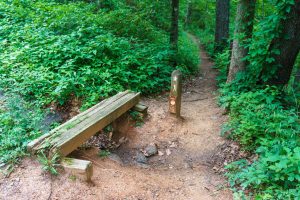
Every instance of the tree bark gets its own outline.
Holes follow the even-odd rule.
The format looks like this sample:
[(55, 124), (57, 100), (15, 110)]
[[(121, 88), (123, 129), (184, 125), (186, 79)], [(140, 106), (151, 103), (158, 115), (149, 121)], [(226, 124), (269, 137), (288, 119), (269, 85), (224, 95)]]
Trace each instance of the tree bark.
[(190, 22), (190, 18), (192, 13), (192, 5), (191, 1), (188, 1), (186, 15), (184, 25), (184, 27), (186, 30)]
[(171, 49), (175, 51), (176, 53), (178, 50), (178, 28), (179, 10), (179, 0), (172, 0), (172, 13), (171, 24), (170, 37), (170, 41)]
[(229, 37), (229, 14), (230, 4), (230, 0), (217, 0), (216, 5), (216, 20), (215, 39), (215, 52), (221, 52), (227, 45), (227, 41)]
[[(272, 78), (267, 81), (267, 84), (274, 85), (284, 85), (288, 83), (298, 54), (300, 49), (300, 0), (295, 0), (295, 4), (291, 8), (290, 12), (287, 14), (286, 18), (281, 20), (280, 23), (281, 31), (278, 38), (273, 39), (270, 45), (269, 50), (270, 52), (274, 52), (274, 50), (279, 50), (280, 54), (274, 54), (273, 57), (275, 60), (274, 65), (278, 66), (276, 73)], [(266, 66), (262, 71), (261, 76), (269, 72)]]
[(295, 74), (295, 78), (293, 86), (295, 89), (295, 86), (299, 86), (300, 80), (300, 68), (298, 65), (298, 68)]
[(247, 63), (243, 58), (248, 54), (248, 48), (245, 47), (246, 41), (251, 38), (252, 38), (253, 26), (255, 12), (255, 8), (256, 0), (240, 0), (238, 4), (237, 9), (235, 23), (235, 27), (233, 44), (230, 65), (227, 79), (227, 83), (229, 83), (233, 80), (235, 79), (237, 73), (241, 71), (245, 70)]

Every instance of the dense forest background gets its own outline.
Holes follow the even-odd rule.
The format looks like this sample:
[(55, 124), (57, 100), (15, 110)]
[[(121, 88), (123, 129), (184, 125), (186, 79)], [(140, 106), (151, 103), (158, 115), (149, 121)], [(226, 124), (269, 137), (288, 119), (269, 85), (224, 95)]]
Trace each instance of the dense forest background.
[[(257, 155), (255, 159), (235, 161), (227, 166), (229, 182), (237, 198), (276, 199), (300, 199), (300, 124), (299, 116), (300, 94), (300, 32), (300, 2), (296, 0), (241, 0), (237, 1), (221, 0), (214, 1), (194, 0), (162, 0), (158, 1), (140, 0), (88, 0), (84, 1), (70, 0), (0, 0), (0, 90), (1, 94), (0, 115), (0, 166), (7, 166), (11, 169), (26, 153), (26, 146), (28, 142), (46, 132), (57, 124), (44, 121), (54, 109), (65, 108), (75, 99), (79, 101), (83, 111), (103, 99), (125, 89), (140, 91), (145, 95), (156, 94), (169, 89), (170, 74), (175, 69), (179, 69), (188, 77), (197, 74), (199, 62), (198, 48), (190, 39), (189, 34), (196, 35), (215, 62), (215, 68), (219, 71), (218, 82), (220, 94), (219, 102), (228, 112), (229, 120), (223, 127), (223, 135), (239, 142), (245, 150)], [(179, 5), (178, 14), (174, 6)]]

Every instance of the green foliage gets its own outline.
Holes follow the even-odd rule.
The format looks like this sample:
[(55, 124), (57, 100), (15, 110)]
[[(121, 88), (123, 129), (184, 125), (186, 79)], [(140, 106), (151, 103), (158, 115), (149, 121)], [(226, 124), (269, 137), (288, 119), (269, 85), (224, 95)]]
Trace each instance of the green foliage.
[(246, 89), (233, 82), (231, 85), (223, 85), (221, 91), (220, 103), (225, 107), (230, 110), (230, 120), (224, 127), (223, 132), (233, 139), (238, 140), (245, 149), (256, 152), (259, 158), (251, 163), (242, 160), (230, 164), (226, 167), (231, 171), (227, 175), (236, 194), (244, 195), (243, 191), (251, 189), (256, 193), (254, 195), (256, 199), (284, 199), (286, 198), (295, 199), (299, 198), (299, 191), (296, 189), (300, 187), (299, 165), (300, 161), (299, 156), (300, 139), (299, 135), (300, 129), (300, 118), (294, 106), (287, 107), (281, 102), (286, 102), (288, 95), (283, 91), (275, 87), (271, 87)]
[(98, 155), (102, 158), (108, 157), (111, 153), (110, 154), (109, 150), (100, 150)]
[(192, 29), (192, 32), (197, 35), (200, 40), (202, 44), (203, 46), (204, 44), (205, 49), (209, 55), (213, 58), (217, 58), (218, 56), (214, 54), (214, 30), (209, 29), (201, 30), (196, 29)]
[[(95, 13), (96, 5), (79, 2), (64, 4), (59, 4), (52, 2), (45, 2), (15, 1), (12, 6), (8, 3), (1, 2), (1, 10), (2, 16), (0, 33), (1, 37), (0, 47), (1, 77), (0, 86), (7, 91), (12, 91), (20, 94), (28, 100), (36, 99), (41, 105), (47, 105), (52, 102), (57, 102), (64, 105), (72, 94), (80, 98), (85, 102), (82, 106), (87, 107), (103, 98), (125, 89), (130, 89), (148, 94), (158, 92), (168, 87), (169, 77), (173, 69), (169, 64), (170, 52), (167, 47), (167, 33), (153, 25), (151, 21), (147, 20), (146, 14), (141, 11), (136, 12), (132, 9), (128, 8), (114, 10), (109, 12), (100, 10)], [(197, 55), (194, 46), (192, 52), (184, 51), (181, 45), (193, 46), (186, 34), (182, 34), (178, 56), (179, 66), (189, 72), (198, 66)]]
[(200, 61), (199, 54), (199, 49), (191, 39), (186, 32), (182, 32), (182, 33), (179, 38), (179, 45), (178, 52), (176, 55), (177, 62), (178, 64), (177, 68), (181, 70), (182, 71), (184, 75), (188, 75), (195, 74), (199, 69), (199, 59)]
[(37, 107), (24, 101), (23, 99), (18, 96), (6, 96), (6, 98), (2, 97), (0, 100), (0, 164), (4, 163), (10, 165), (14, 164), (18, 162), (20, 157), (26, 156), (26, 145), (32, 140), (36, 138), (41, 135), (45, 125), (44, 126), (43, 119), (45, 114)]
[(61, 158), (59, 154), (55, 154), (49, 158), (42, 152), (38, 155), (38, 160), (42, 166), (42, 168), (43, 170), (48, 172), (52, 174), (53, 175), (57, 175), (59, 174), (57, 170), (58, 167), (60, 167), (60, 164), (58, 164), (60, 159)]
[[(203, 1), (191, 1), (197, 5), (198, 11), (197, 15), (206, 15), (201, 19), (209, 19), (189, 25), (189, 29), (199, 36), (206, 49), (215, 60), (216, 67), (220, 72), (217, 80), (220, 87), (220, 96), (219, 103), (229, 111), (229, 121), (223, 127), (222, 134), (239, 142), (243, 148), (256, 154), (258, 156), (253, 160), (240, 160), (232, 163), (227, 166), (228, 171), (227, 176), (237, 199), (300, 199), (300, 170), (299, 166), (300, 162), (300, 128), (299, 107), (300, 92), (296, 74), (299, 74), (299, 55), (295, 67), (293, 75), (288, 86), (284, 87), (276, 87), (259, 84), (258, 83), (265, 82), (274, 76), (279, 66), (274, 63), (274, 56), (280, 53), (277, 49), (270, 51), (270, 45), (271, 41), (279, 37), (283, 28), (279, 26), (281, 20), (285, 19), (295, 1), (294, 0), (264, 1), (256, 1), (256, 13), (253, 33), (253, 37), (243, 41), (243, 46), (249, 48), (248, 56), (245, 59), (248, 63), (246, 70), (237, 74), (235, 80), (229, 84), (226, 85), (227, 73), (230, 62), (230, 56), (231, 52), (227, 50), (215, 55), (213, 53), (214, 43), (214, 13), (210, 12), (215, 9), (208, 6), (203, 10)], [(231, 16), (230, 21), (234, 21), (234, 14), (237, 1), (233, 1), (231, 5)], [(231, 23), (230, 29), (232, 33), (234, 23)]]
[[(103, 99), (125, 89), (129, 89), (147, 94), (159, 92), (169, 88), (170, 75), (174, 69), (170, 64), (170, 58), (175, 55), (169, 49), (170, 2), (166, 0), (158, 1), (134, 0), (130, 1), (105, 0), (101, 1), (93, 0), (82, 1), (78, 0), (39, 0), (35, 1), (25, 0), (0, 1), (0, 89), (21, 99), (10, 105), (14, 98), (9, 96), (5, 105), (0, 112), (1, 131), (0, 138), (0, 163), (16, 163), (26, 152), (27, 143), (41, 135), (43, 127), (42, 122), (44, 117), (42, 109), (54, 104), (66, 105), (72, 97), (77, 97), (82, 103), (82, 110), (89, 108)], [(179, 51), (177, 55), (179, 68), (187, 75), (196, 71), (198, 67), (198, 49), (186, 33), (180, 29)]]
[(288, 94), (287, 98), (289, 97), (291, 98), (287, 100), (290, 102), (292, 102), (297, 106), (295, 107), (300, 108), (300, 72), (300, 55), (299, 53), (295, 63), (293, 72), (290, 79), (288, 86), (286, 87), (286, 91), (289, 95)]
[(231, 98), (227, 97), (226, 101), (230, 101), (230, 122), (226, 125), (227, 129), (232, 130), (230, 134), (232, 138), (238, 139), (242, 145), (249, 149), (253, 149), (263, 143), (266, 139), (271, 141), (274, 138), (278, 138), (287, 139), (293, 136), (296, 136), (298, 131), (300, 130), (299, 119), (294, 109), (285, 109), (282, 105), (280, 101), (279, 91), (274, 87), (268, 87), (264, 89), (242, 93), (238, 95), (234, 94)]
[(74, 175), (70, 175), (69, 178), (70, 180), (75, 181), (76, 181), (77, 177)]
[[(101, 29), (96, 26), (88, 27), (77, 27), (79, 28), (66, 35), (57, 35), (44, 28), (32, 26), (28, 31), (30, 35), (28, 39), (23, 37), (22, 33), (8, 31), (11, 27), (7, 26), (7, 40), (22, 40), (24, 50), (19, 51), (20, 47), (8, 44), (8, 50), (1, 55), (2, 66), (1, 71), (1, 81), (0, 85), (7, 90), (12, 90), (21, 94), (26, 97), (37, 99), (42, 105), (46, 105), (54, 101), (64, 104), (72, 93), (79, 97), (91, 96), (95, 99), (106, 97), (124, 89), (129, 88), (133, 90), (148, 92), (157, 92), (156, 88), (165, 87), (171, 68), (168, 64), (168, 52), (155, 46), (150, 44), (145, 46), (140, 44), (134, 39), (117, 38)], [(15, 59), (11, 59), (12, 54), (17, 54)]]
[(110, 12), (105, 15), (99, 20), (99, 24), (106, 30), (111, 30), (115, 34), (124, 37), (133, 37), (138, 38), (141, 40), (155, 42), (160, 42), (163, 40), (167, 40), (167, 36), (165, 32), (158, 29), (153, 23), (147, 19), (147, 13), (141, 12), (134, 12), (130, 9), (122, 9), (116, 10)]
[[(214, 42), (215, 20), (215, 1), (194, 0), (189, 2), (191, 2), (191, 8), (190, 6), (191, 11), (191, 15), (188, 20), (188, 22), (185, 28), (197, 36), (200, 40), (202, 45), (204, 45), (209, 55), (214, 57)], [(186, 12), (181, 15), (186, 16)]]
[(143, 125), (144, 121), (143, 114), (142, 114), (139, 112), (132, 110), (129, 112), (130, 118), (130, 119), (136, 124), (134, 125), (138, 127)]
[(288, 0), (286, 1), (271, 1), (266, 4), (269, 10), (267, 10), (269, 15), (262, 17), (260, 12), (256, 12), (256, 18), (260, 19), (254, 24), (254, 28), (252, 40), (249, 40), (248, 45), (245, 46), (249, 48), (248, 55), (244, 59), (248, 60), (249, 65), (247, 68), (247, 76), (243, 79), (252, 80), (252, 85), (259, 81), (266, 82), (276, 74), (276, 72), (280, 66), (275, 63), (274, 56), (280, 54), (280, 50), (272, 48), (270, 51), (270, 45), (271, 41), (281, 36), (282, 28), (283, 27), (279, 26), (281, 20), (284, 20), (294, 4), (294, 0)]
[[(259, 199), (299, 199), (300, 195), (299, 190), (300, 186), (299, 151), (300, 143), (299, 92), (294, 82), (294, 76), (292, 76), (290, 84), (287, 88), (281, 88), (259, 85), (257, 85), (257, 81), (262, 70), (267, 69), (262, 77), (264, 81), (271, 77), (276, 71), (278, 66), (273, 65), (273, 55), (279, 52), (269, 52), (268, 47), (272, 39), (277, 37), (280, 30), (278, 23), (285, 13), (281, 13), (285, 6), (290, 5), (288, 1), (283, 4), (279, 2), (269, 16), (258, 16), (262, 19), (255, 26), (253, 39), (250, 45), (250, 51), (246, 58), (250, 64), (244, 72), (239, 73), (234, 81), (229, 84), (225, 84), (226, 77), (226, 73), (229, 63), (228, 51), (218, 55), (216, 59), (216, 65), (221, 73), (218, 78), (221, 84), (220, 95), (220, 104), (230, 111), (230, 120), (224, 125), (222, 133), (232, 139), (239, 141), (243, 148), (257, 154), (257, 158), (253, 160), (241, 160), (231, 163), (226, 168), (230, 171), (226, 174), (229, 179), (232, 188), (237, 198), (244, 199), (250, 198)], [(295, 67), (295, 74), (297, 71), (297, 67)]]
[[(202, 0), (190, 0), (192, 6), (191, 9), (191, 15), (189, 19), (189, 23), (187, 24), (186, 29), (198, 36), (201, 42), (201, 43), (205, 48), (208, 53), (212, 58), (216, 58), (217, 56), (214, 51), (215, 28), (216, 1), (212, 1), (210, 0), (206, 1)], [(234, 22), (235, 18), (236, 11), (237, 1), (231, 1), (230, 4), (230, 20), (229, 29), (231, 34), (231, 36), (234, 30), (234, 23), (230, 23)], [(183, 13), (182, 16), (186, 16), (186, 13)], [(185, 3), (182, 4), (185, 5)]]
[(230, 164), (226, 167), (231, 171), (227, 174), (229, 178), (231, 186), (239, 186), (240, 191), (252, 188), (256, 193), (256, 199), (298, 199), (300, 196), (299, 190), (300, 184), (299, 165), (300, 159), (300, 152), (299, 143), (295, 142), (295, 140), (288, 140), (282, 141), (277, 139), (273, 141), (268, 141), (268, 145), (258, 148), (257, 152), (259, 156), (259, 159), (250, 164), (244, 160), (238, 161)]
[(296, 199), (300, 197), (298, 189), (300, 186), (299, 166), (300, 160), (300, 139), (299, 135), (300, 129), (300, 119), (295, 109), (284, 107), (282, 103), (283, 95), (276, 87), (267, 87), (264, 89), (255, 89), (252, 91), (238, 93), (236, 92), (229, 92), (228, 88), (220, 90), (223, 96), (220, 99), (224, 106), (230, 109), (230, 120), (225, 126), (223, 131), (231, 138), (240, 142), (246, 150), (256, 151), (258, 158), (251, 163), (243, 160), (232, 163), (226, 167), (231, 171), (227, 175), (230, 181), (231, 185), (237, 193), (241, 194), (245, 191), (250, 189), (255, 192), (255, 198), (260, 199)]
[(218, 83), (219, 87), (220, 86), (225, 83), (226, 83), (228, 70), (230, 63), (230, 51), (228, 50), (224, 50), (223, 52), (218, 54), (215, 59), (215, 68), (217, 68), (219, 72), (219, 73), (216, 79)]

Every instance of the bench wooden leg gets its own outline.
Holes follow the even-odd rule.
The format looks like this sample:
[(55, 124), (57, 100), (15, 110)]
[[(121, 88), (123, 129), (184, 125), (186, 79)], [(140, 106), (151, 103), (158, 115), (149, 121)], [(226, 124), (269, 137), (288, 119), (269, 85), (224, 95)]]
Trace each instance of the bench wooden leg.
[(145, 105), (141, 103), (136, 104), (132, 109), (133, 109), (133, 110), (141, 113), (145, 116), (146, 116), (148, 111), (148, 107)]
[(113, 140), (115, 141), (119, 141), (120, 138), (125, 137), (126, 139), (128, 131), (130, 127), (129, 114), (126, 113), (124, 114), (113, 122), (112, 124), (113, 132)]
[(72, 158), (68, 158), (66, 157), (61, 161), (61, 165), (64, 167), (65, 171), (85, 181), (91, 182), (91, 180), (93, 173), (93, 166), (91, 161), (76, 159)]

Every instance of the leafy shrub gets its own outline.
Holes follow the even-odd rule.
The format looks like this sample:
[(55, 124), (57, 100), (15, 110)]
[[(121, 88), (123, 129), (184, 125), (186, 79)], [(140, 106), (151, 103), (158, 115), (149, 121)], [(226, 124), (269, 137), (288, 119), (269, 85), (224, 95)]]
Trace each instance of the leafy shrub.
[(119, 10), (112, 11), (104, 15), (98, 23), (102, 27), (107, 30), (111, 30), (114, 34), (125, 37), (134, 37), (142, 40), (154, 42), (159, 42), (163, 40), (167, 41), (166, 33), (157, 29), (151, 22), (152, 21), (147, 20), (147, 16), (145, 16), (145, 13), (136, 13), (129, 9), (121, 9)]
[(41, 135), (45, 125), (43, 122), (44, 114), (40, 109), (33, 105), (26, 102), (21, 98), (17, 96), (10, 96), (10, 97), (5, 99), (5, 100), (0, 108), (0, 165), (5, 164), (13, 164), (19, 161), (19, 158), (26, 155), (26, 147), (29, 142), (34, 139)]
[(187, 33), (183, 32), (180, 36), (179, 38), (179, 42), (178, 46), (179, 46), (178, 50), (178, 54), (176, 56), (179, 69), (186, 74), (193, 74), (199, 70), (199, 59), (200, 61), (199, 54), (199, 49), (195, 44), (189, 37)]
[(58, 175), (59, 173), (57, 169), (62, 166), (59, 163), (60, 159), (61, 161), (61, 156), (58, 154), (57, 153), (52, 156), (48, 158), (42, 151), (38, 156), (38, 160), (42, 166), (42, 170), (46, 172), (48, 172), (53, 175)]
[(299, 189), (300, 185), (299, 165), (300, 161), (300, 154), (299, 139), (292, 138), (288, 140), (280, 140), (276, 139), (273, 141), (268, 141), (266, 146), (262, 146), (256, 151), (260, 157), (251, 164), (244, 160), (231, 163), (226, 167), (231, 171), (226, 175), (228, 176), (232, 187), (240, 187), (239, 192), (251, 189), (256, 192), (256, 199), (296, 199), (300, 198), (300, 193)]
[(215, 58), (219, 57), (218, 56), (214, 54), (214, 30), (212, 29), (198, 29), (195, 27), (190, 27), (191, 31), (196, 34), (199, 39), (201, 40), (201, 44), (205, 47), (205, 49), (210, 56), (210, 57)]
[[(249, 70), (239, 73), (234, 81), (229, 84), (224, 84), (226, 79), (225, 73), (229, 63), (229, 57), (226, 51), (216, 57), (216, 66), (221, 73), (218, 78), (221, 87), (219, 101), (222, 106), (228, 109), (230, 118), (223, 128), (223, 133), (235, 140), (239, 141), (243, 148), (257, 154), (257, 158), (251, 161), (247, 160), (241, 160), (231, 163), (226, 168), (230, 171), (226, 174), (237, 199), (246, 199), (250, 198), (259, 199), (300, 199), (300, 194), (299, 190), (300, 186), (299, 154), (300, 140), (299, 134), (300, 130), (300, 121), (297, 100), (297, 94), (293, 89), (288, 90), (281, 88), (260, 85), (256, 85), (255, 80), (252, 75), (259, 70), (258, 68)], [(251, 62), (255, 60), (259, 61), (259, 57), (251, 60)]]
[[(103, 1), (85, 0), (39, 0), (35, 1), (25, 0), (16, 0), (12, 1), (0, 1), (0, 89), (21, 99), (16, 105), (11, 107), (9, 102), (0, 112), (1, 131), (0, 136), (0, 163), (14, 163), (26, 153), (25, 148), (28, 142), (42, 134), (42, 125), (43, 113), (42, 109), (52, 104), (65, 104), (74, 96), (82, 102), (82, 110), (90, 107), (101, 100), (122, 90), (129, 89), (147, 94), (159, 92), (168, 88), (170, 75), (174, 69), (170, 64), (170, 56), (168, 32), (171, 12), (161, 12), (170, 10), (170, 5), (164, 1), (156, 1), (152, 3), (138, 0), (128, 1), (107, 0)], [(185, 74), (190, 74), (198, 68), (198, 55), (197, 48), (182, 30), (180, 36), (178, 59), (178, 68), (182, 69)], [(188, 51), (183, 47), (188, 46)]]
[[(300, 199), (300, 167), (300, 156), (299, 152), (300, 148), (300, 127), (299, 110), (300, 100), (299, 85), (293, 75), (289, 85), (282, 87), (271, 87), (263, 84), (274, 75), (278, 68), (274, 61), (274, 55), (280, 54), (279, 50), (269, 51), (271, 41), (279, 36), (281, 31), (279, 23), (282, 19), (286, 19), (286, 14), (291, 11), (291, 6), (296, 2), (292, 1), (280, 1), (256, 2), (255, 18), (254, 23), (253, 36), (244, 47), (249, 47), (248, 55), (244, 58), (249, 64), (243, 72), (238, 73), (234, 81), (226, 85), (227, 73), (230, 61), (230, 51), (226, 50), (218, 54), (214, 54), (214, 40), (213, 35), (214, 24), (211, 20), (214, 15), (211, 11), (209, 2), (204, 9), (199, 3), (197, 15), (206, 14), (201, 20), (208, 16), (208, 21), (192, 23), (188, 28), (199, 36), (206, 49), (215, 60), (216, 66), (220, 73), (217, 79), (220, 87), (220, 96), (219, 101), (222, 106), (226, 108), (229, 114), (229, 121), (224, 125), (223, 134), (239, 142), (243, 148), (256, 154), (255, 160), (240, 160), (232, 163), (227, 166), (229, 171), (227, 175), (235, 195), (236, 199)], [(231, 9), (236, 6), (236, 0), (230, 5), (231, 15), (231, 20), (236, 9)], [(296, 64), (294, 74), (299, 73), (299, 55)], [(231, 33), (234, 26), (230, 26)], [(195, 1), (191, 1), (196, 5)]]
[(219, 73), (216, 79), (217, 81), (219, 86), (220, 86), (225, 83), (226, 83), (227, 78), (227, 74), (230, 63), (230, 51), (228, 50), (224, 50), (223, 52), (218, 54), (215, 59), (215, 65), (219, 72)]
[[(103, 98), (125, 89), (130, 89), (147, 93), (154, 93), (169, 87), (169, 76), (173, 69), (169, 64), (170, 52), (166, 46), (166, 36), (142, 16), (130, 14), (130, 10), (125, 9), (96, 14), (92, 11), (96, 8), (93, 4), (77, 3), (61, 4), (24, 1), (17, 3), (13, 7), (2, 1), (0, 10), (4, 17), (0, 24), (4, 28), (0, 30), (1, 39), (0, 46), (1, 78), (0, 85), (4, 90), (19, 93), (28, 100), (36, 100), (42, 105), (47, 105), (52, 102), (63, 104), (68, 100), (71, 94), (83, 99), (85, 107), (94, 103)], [(196, 48), (183, 33), (179, 43), (180, 49), (178, 56), (179, 65), (187, 73), (194, 71), (198, 64)], [(185, 51), (182, 45), (188, 45), (193, 51)], [(129, 21), (125, 21), (120, 19), (124, 14)], [(149, 43), (140, 39), (146, 39), (155, 43)], [(38, 7), (35, 11), (29, 7)]]
[(144, 123), (144, 118), (142, 113), (132, 110), (130, 110), (129, 114), (131, 122), (135, 125), (133, 126), (139, 127), (143, 125)]
[(100, 150), (98, 154), (99, 156), (99, 157), (103, 158), (107, 157), (111, 154), (110, 151), (106, 150)]
[(251, 190), (255, 192), (254, 196), (258, 199), (284, 199), (286, 198), (295, 199), (299, 198), (300, 177), (299, 173), (300, 155), (300, 139), (299, 135), (300, 129), (300, 120), (295, 109), (284, 107), (282, 103), (283, 99), (281, 91), (275, 87), (267, 87), (263, 89), (254, 88), (253, 91), (243, 92), (232, 91), (231, 93), (223, 93), (230, 90), (223, 88), (221, 102), (230, 109), (230, 120), (225, 126), (224, 131), (228, 132), (230, 138), (237, 140), (242, 144), (245, 149), (255, 151), (259, 158), (250, 163), (248, 161), (242, 160), (232, 163), (227, 166), (229, 170), (228, 177), (232, 186), (238, 195), (245, 195), (244, 191)]

